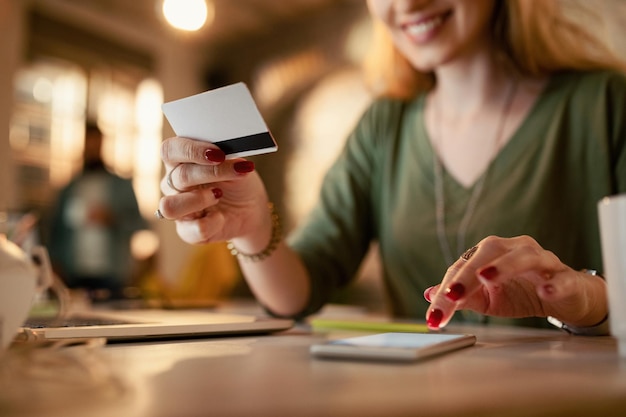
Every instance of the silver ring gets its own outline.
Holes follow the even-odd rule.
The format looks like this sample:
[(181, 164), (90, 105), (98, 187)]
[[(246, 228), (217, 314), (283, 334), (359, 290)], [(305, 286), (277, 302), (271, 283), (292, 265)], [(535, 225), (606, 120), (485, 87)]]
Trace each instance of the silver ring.
[(477, 251), (478, 247), (479, 246), (474, 246), (470, 248), (463, 253), (460, 258), (464, 260), (464, 261), (468, 261), (474, 254)]
[(165, 218), (161, 212), (160, 209), (157, 209), (154, 214), (157, 219), (161, 220)]
[(171, 175), (177, 167), (181, 165), (182, 164), (178, 164), (170, 171), (169, 172), (166, 177), (166, 182), (169, 187), (174, 190), (180, 193), (185, 191), (174, 186)]

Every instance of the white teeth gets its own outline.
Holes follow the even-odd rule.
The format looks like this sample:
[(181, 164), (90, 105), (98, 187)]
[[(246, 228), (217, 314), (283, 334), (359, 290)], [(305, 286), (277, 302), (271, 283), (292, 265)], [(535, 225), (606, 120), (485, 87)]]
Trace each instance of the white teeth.
[(412, 24), (407, 26), (407, 32), (411, 35), (420, 35), (429, 31), (441, 25), (443, 21), (442, 17), (436, 17), (434, 18), (423, 22)]

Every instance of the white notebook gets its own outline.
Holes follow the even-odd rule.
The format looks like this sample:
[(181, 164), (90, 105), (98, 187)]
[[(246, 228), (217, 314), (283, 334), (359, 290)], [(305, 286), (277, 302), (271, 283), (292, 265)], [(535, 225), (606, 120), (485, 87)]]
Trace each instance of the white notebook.
[(83, 313), (76, 313), (60, 320), (29, 318), (22, 328), (21, 337), (33, 340), (52, 340), (76, 338), (106, 338), (110, 341), (136, 341), (158, 339), (178, 339), (213, 336), (271, 333), (291, 328), (294, 324), (293, 320), (242, 314), (234, 314), (197, 310), (178, 310), (142, 309), (140, 310), (100, 311), (90, 311)]

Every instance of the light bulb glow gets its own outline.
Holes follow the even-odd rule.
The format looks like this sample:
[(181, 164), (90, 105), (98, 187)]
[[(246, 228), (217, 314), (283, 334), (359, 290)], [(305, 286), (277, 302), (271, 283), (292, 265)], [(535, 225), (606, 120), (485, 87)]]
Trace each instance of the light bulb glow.
[(164, 0), (162, 8), (163, 15), (169, 24), (178, 29), (189, 31), (196, 31), (203, 27), (208, 20), (212, 20), (214, 11), (212, 3), (207, 4), (206, 0)]

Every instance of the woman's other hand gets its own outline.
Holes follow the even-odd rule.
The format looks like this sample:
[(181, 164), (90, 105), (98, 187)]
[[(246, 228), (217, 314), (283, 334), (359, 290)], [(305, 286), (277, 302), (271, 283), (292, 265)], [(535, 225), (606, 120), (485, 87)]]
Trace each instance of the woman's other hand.
[(438, 329), (446, 325), (456, 310), (471, 310), (485, 315), (517, 318), (533, 316), (543, 317), (552, 316), (568, 324), (580, 327), (592, 326), (602, 321), (608, 310), (605, 282), (602, 278), (574, 270), (561, 262), (556, 255), (544, 249), (531, 237), (502, 238), (491, 236), (484, 239), (458, 259), (447, 271), (441, 284), (427, 289), (423, 294), (431, 304), (426, 317), (429, 328)]

